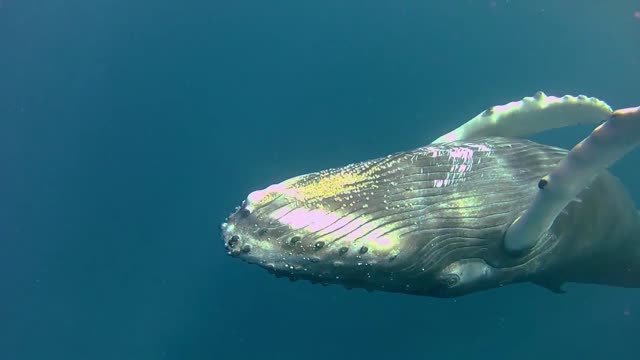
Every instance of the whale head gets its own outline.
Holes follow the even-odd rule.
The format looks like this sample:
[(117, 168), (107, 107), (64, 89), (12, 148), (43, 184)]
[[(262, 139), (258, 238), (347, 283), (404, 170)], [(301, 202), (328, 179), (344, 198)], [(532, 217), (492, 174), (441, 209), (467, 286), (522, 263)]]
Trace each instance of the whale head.
[[(259, 265), (275, 275), (326, 284), (331, 283), (352, 287), (372, 289), (385, 287), (383, 278), (393, 281), (393, 264), (402, 262), (402, 250), (398, 240), (382, 222), (384, 210), (380, 205), (387, 203), (375, 182), (354, 170), (347, 171), (343, 169), (327, 171), (299, 176), (251, 193), (221, 226), (222, 236), (228, 253), (247, 262)], [(408, 244), (404, 244), (404, 250), (409, 253)]]

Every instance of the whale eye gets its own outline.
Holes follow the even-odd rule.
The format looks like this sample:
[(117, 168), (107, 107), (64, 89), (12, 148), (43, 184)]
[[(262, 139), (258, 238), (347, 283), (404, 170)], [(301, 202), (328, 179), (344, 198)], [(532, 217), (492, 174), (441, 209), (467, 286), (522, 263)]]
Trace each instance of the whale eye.
[(455, 274), (443, 274), (438, 277), (438, 281), (444, 286), (450, 288), (456, 285), (460, 280), (459, 276)]

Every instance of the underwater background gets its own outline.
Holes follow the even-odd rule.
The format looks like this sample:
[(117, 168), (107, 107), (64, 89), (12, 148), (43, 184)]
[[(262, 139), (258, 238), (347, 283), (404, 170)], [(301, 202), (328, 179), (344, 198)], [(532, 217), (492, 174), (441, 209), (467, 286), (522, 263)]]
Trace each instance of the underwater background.
[[(218, 226), (249, 192), (300, 174), (422, 146), (488, 107), (533, 95), (539, 89), (551, 95), (584, 94), (605, 100), (615, 108), (640, 105), (640, 0), (438, 0), (226, 0), (0, 0), (0, 359), (282, 359), (639, 359), (640, 290), (568, 284), (562, 296), (531, 284), (515, 285), (454, 299), (438, 299), (288, 282), (226, 255)], [(638, 203), (640, 196), (639, 150), (612, 167)], [(590, 132), (587, 126), (538, 134), (534, 140), (569, 148)]]

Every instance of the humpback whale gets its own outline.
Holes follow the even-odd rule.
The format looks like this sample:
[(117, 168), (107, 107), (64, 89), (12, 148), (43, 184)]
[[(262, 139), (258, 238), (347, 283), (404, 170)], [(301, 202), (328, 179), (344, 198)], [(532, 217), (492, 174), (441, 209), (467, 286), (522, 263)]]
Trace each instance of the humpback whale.
[[(557, 97), (538, 92), (534, 96), (490, 108), (428, 145), (379, 158), (298, 176), (253, 192), (221, 224), (221, 236), (228, 254), (264, 268), (279, 277), (374, 290), (438, 297), (454, 297), (522, 282), (535, 283), (557, 293), (563, 292), (562, 285), (569, 282), (640, 288), (640, 216), (622, 183), (606, 169), (634, 148), (640, 140), (640, 107), (614, 110), (603, 101), (582, 95)], [(574, 125), (581, 123), (597, 124), (592, 133), (569, 151), (530, 141), (525, 137), (544, 130)]]

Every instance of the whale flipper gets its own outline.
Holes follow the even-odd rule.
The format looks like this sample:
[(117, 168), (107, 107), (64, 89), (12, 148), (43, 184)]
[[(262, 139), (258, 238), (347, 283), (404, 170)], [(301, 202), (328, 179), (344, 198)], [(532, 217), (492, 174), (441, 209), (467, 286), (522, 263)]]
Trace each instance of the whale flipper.
[(582, 95), (576, 97), (568, 95), (562, 97), (548, 96), (539, 91), (532, 97), (526, 97), (521, 100), (489, 108), (464, 124), (452, 131), (434, 140), (432, 144), (462, 140), (488, 136), (513, 137), (521, 137), (534, 134), (549, 129), (558, 128), (585, 123), (598, 123), (607, 119), (612, 113), (611, 107), (599, 99)]
[(506, 249), (511, 252), (516, 253), (528, 250), (534, 247), (541, 235), (547, 231), (568, 203), (572, 201), (583, 189), (589, 185), (598, 174), (622, 157), (640, 143), (640, 107), (615, 110), (608, 120), (599, 126), (586, 138), (575, 146), (556, 166), (548, 175), (542, 178), (538, 184), (538, 190), (533, 202), (527, 210), (511, 224), (505, 235), (504, 244)]

